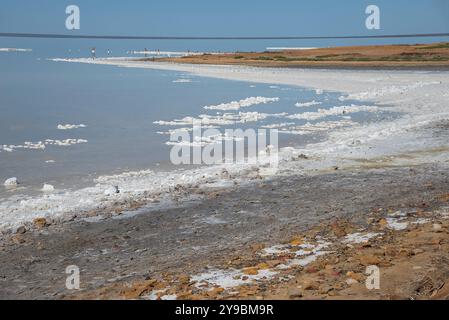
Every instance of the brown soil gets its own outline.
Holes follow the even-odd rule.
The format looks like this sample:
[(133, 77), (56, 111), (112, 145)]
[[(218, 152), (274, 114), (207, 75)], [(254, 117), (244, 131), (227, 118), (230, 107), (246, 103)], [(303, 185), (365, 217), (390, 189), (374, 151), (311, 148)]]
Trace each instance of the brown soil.
[(240, 52), (224, 54), (206, 54), (198, 56), (191, 56), (179, 58), (164, 58), (156, 60), (182, 63), (199, 64), (230, 65), (243, 65), (265, 67), (297, 67), (352, 68), (439, 68), (445, 68), (449, 67), (449, 43), (435, 43), (437, 44), (403, 45), (363, 46), (324, 48), (308, 50), (297, 50), (270, 52)]

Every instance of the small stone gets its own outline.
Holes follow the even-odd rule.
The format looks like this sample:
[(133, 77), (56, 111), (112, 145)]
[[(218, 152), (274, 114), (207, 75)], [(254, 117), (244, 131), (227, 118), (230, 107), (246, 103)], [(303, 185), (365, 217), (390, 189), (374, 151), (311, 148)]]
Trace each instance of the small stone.
[(21, 234), (17, 234), (15, 235), (11, 238), (14, 244), (18, 244), (17, 245), (25, 243), (25, 240), (23, 238)]
[(295, 238), (290, 241), (290, 245), (294, 246), (298, 246), (303, 244), (304, 242), (302, 237), (297, 237)]
[(25, 234), (27, 230), (26, 229), (24, 226), (20, 226), (16, 231), (16, 234)]
[(438, 232), (442, 232), (442, 225), (438, 224), (433, 224), (433, 231)]
[(42, 229), (49, 225), (49, 224), (45, 218), (38, 218), (34, 219), (33, 223), (38, 229)]
[(289, 297), (293, 299), (298, 298), (302, 298), (303, 296), (303, 294), (302, 290), (301, 290), (297, 288), (292, 288), (294, 289), (290, 289), (288, 292)]
[(357, 282), (362, 280), (363, 279), (363, 275), (359, 273), (355, 273), (351, 271), (348, 271), (346, 275), (352, 279), (356, 280)]
[(265, 270), (270, 269), (270, 266), (266, 263), (261, 263), (257, 265), (256, 268), (260, 270)]
[(209, 297), (215, 297), (219, 295), (225, 291), (223, 288), (219, 287), (213, 289), (207, 293)]
[(257, 275), (258, 273), (258, 272), (257, 268), (253, 267), (251, 268), (246, 268), (242, 270), (243, 274), (248, 275)]
[(326, 285), (324, 286), (323, 286), (319, 288), (319, 292), (320, 294), (324, 294), (326, 295), (330, 293), (330, 292), (334, 290), (334, 288), (330, 286)]
[(187, 275), (180, 275), (178, 279), (181, 284), (188, 284), (190, 281), (190, 277)]
[(351, 286), (352, 285), (358, 284), (359, 282), (357, 280), (350, 278), (346, 280), (346, 284)]
[(266, 264), (271, 268), (277, 267), (278, 265), (282, 264), (282, 261), (280, 260), (270, 260), (272, 261), (267, 261)]
[(265, 248), (265, 245), (260, 243), (256, 244), (251, 245), (251, 249), (253, 252), (257, 252)]
[(377, 265), (381, 262), (379, 258), (375, 256), (371, 255), (363, 255), (358, 259), (360, 259), (360, 263), (365, 266), (373, 265)]
[(303, 282), (303, 286), (304, 290), (318, 290), (319, 288), (319, 284), (315, 281), (311, 280), (307, 280)]

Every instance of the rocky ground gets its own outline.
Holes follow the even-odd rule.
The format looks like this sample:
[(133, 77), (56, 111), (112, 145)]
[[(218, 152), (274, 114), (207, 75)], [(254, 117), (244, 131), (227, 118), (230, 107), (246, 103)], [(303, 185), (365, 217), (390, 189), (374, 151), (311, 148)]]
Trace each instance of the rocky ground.
[[(191, 202), (181, 207), (156, 210), (131, 217), (118, 217), (97, 222), (93, 220), (56, 224), (43, 220), (35, 220), (35, 228), (17, 230), (16, 234), (4, 235), (0, 242), (0, 299), (285, 299), (414, 299), (445, 298), (449, 293), (449, 236), (447, 231), (449, 212), (449, 173), (446, 163), (408, 167), (390, 167), (371, 169), (336, 170), (309, 176), (282, 177), (271, 181), (262, 181), (250, 187), (238, 186), (231, 190), (220, 189), (199, 191), (206, 199)], [(65, 288), (66, 268), (69, 264), (79, 266), (81, 273), (81, 291), (70, 291)], [(367, 265), (380, 267), (380, 290), (368, 290), (365, 286)]]

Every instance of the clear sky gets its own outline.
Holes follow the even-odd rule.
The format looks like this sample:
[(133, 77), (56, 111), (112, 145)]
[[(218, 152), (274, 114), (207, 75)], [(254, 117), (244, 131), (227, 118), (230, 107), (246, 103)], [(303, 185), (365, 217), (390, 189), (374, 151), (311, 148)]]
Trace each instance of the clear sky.
[[(149, 35), (185, 36), (278, 36), (351, 35), (449, 32), (449, 0), (346, 0), (342, 1), (330, 0), (259, 0), (255, 1), (231, 0), (222, 1), (206, 0), (189, 1), (185, 0), (156, 1), (148, 0), (132, 0), (126, 1), (105, 0), (0, 0), (0, 32), (67, 33), (80, 34)], [(65, 7), (71, 4), (79, 5), (81, 12), (81, 31), (66, 31), (65, 26)], [(370, 4), (378, 5), (381, 10), (381, 30), (376, 31), (365, 29), (365, 8)], [(413, 43), (417, 40), (406, 40)]]

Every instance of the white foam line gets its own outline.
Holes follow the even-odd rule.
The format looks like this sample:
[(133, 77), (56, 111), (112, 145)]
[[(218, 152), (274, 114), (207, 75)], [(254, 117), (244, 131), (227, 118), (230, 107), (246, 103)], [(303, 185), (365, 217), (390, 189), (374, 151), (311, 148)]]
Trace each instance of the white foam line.
[(180, 78), (182, 79), (178, 79), (171, 81), (174, 83), (190, 83), (193, 81), (190, 79)]
[(186, 126), (193, 125), (200, 122), (202, 126), (215, 126), (230, 125), (234, 124), (243, 123), (256, 122), (265, 119), (269, 117), (283, 117), (287, 115), (286, 113), (269, 114), (265, 113), (253, 112), (240, 112), (237, 114), (229, 113), (225, 113), (221, 115), (214, 116), (205, 114), (198, 116), (198, 118), (190, 117), (186, 117), (182, 119), (177, 119), (169, 121), (160, 120), (153, 123), (165, 126)]
[(66, 139), (62, 140), (56, 139), (46, 139), (45, 141), (31, 142), (28, 141), (21, 145), (0, 145), (0, 152), (2, 151), (9, 152), (13, 152), (20, 149), (25, 150), (45, 150), (47, 146), (51, 145), (56, 146), (61, 146), (65, 147), (79, 144), (88, 143), (88, 140), (82, 139)]
[(312, 101), (303, 103), (299, 103), (299, 102), (295, 104), (295, 106), (301, 108), (305, 107), (309, 107), (319, 105), (323, 104), (321, 103), (323, 102), (318, 102), (314, 100)]
[(363, 106), (351, 105), (349, 106), (338, 106), (328, 109), (320, 109), (316, 112), (306, 112), (287, 116), (288, 119), (312, 120), (316, 120), (322, 118), (330, 116), (342, 116), (347, 115), (352, 113), (363, 112), (376, 112), (380, 110), (380, 108), (375, 106)]
[(30, 52), (33, 50), (31, 49), (15, 48), (0, 48), (0, 52)]
[(217, 105), (205, 106), (204, 109), (209, 110), (220, 110), (224, 111), (237, 110), (248, 107), (261, 104), (266, 104), (279, 101), (280, 100), (278, 97), (274, 98), (269, 98), (263, 97), (257, 96), (259, 97), (251, 97), (237, 101), (233, 101), (229, 103), (225, 103)]
[(65, 125), (59, 124), (57, 127), (58, 130), (69, 130), (82, 128), (86, 128), (87, 126), (83, 124), (76, 125), (72, 124), (63, 124)]

